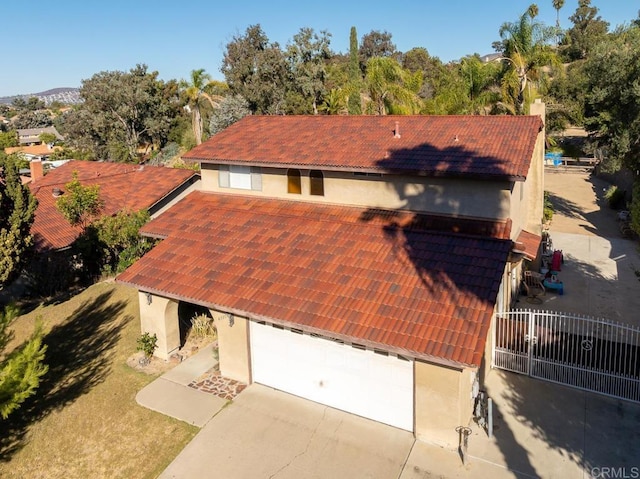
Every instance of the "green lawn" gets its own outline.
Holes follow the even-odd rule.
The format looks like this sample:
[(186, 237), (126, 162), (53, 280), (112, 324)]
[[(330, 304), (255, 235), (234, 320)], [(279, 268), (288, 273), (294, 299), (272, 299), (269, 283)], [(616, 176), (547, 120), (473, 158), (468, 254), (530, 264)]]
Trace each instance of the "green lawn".
[(39, 307), (17, 319), (13, 325), (17, 340), (28, 337), (37, 316), (42, 318), (47, 334), (45, 341), (48, 346), (46, 361), (50, 368), (37, 393), (6, 421), (0, 421), (0, 478), (154, 478), (167, 466), (197, 432), (197, 428), (139, 406), (135, 401), (136, 393), (155, 378), (127, 367), (126, 359), (136, 352), (136, 343), (140, 330), (136, 290), (111, 283), (100, 283), (61, 303)]

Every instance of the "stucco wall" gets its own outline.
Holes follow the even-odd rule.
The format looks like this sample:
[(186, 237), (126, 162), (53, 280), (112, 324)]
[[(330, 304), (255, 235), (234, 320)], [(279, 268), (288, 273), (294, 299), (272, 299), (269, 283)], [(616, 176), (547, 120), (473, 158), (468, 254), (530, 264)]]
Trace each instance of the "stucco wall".
[(262, 168), (262, 191), (256, 191), (226, 188), (220, 188), (218, 181), (218, 165), (202, 164), (201, 174), (203, 191), (257, 195), (275, 198), (379, 208), (402, 209), (433, 213), (497, 219), (508, 218), (511, 210), (510, 206), (511, 186), (510, 182), (462, 180), (395, 175), (371, 176), (356, 176), (350, 172), (323, 171), (325, 196), (313, 196), (309, 194), (310, 189), (309, 170), (301, 170), (302, 194), (287, 194), (287, 170), (279, 168)]
[(466, 369), (458, 370), (415, 360), (414, 367), (415, 391), (415, 435), (419, 439), (435, 443), (448, 448), (456, 448), (458, 444), (458, 434), (455, 429), (459, 426), (468, 426), (472, 418), (473, 411), (472, 386), (476, 369)]
[(154, 295), (150, 295), (151, 302), (149, 302), (146, 292), (139, 291), (138, 296), (142, 333), (147, 332), (151, 335), (156, 334), (157, 338), (157, 346), (154, 355), (162, 359), (167, 360), (171, 354), (179, 349), (180, 345), (180, 337), (178, 315), (178, 303), (170, 299)]
[(251, 382), (250, 365), (249, 332), (249, 323), (247, 319), (239, 316), (221, 312), (214, 310), (210, 310), (216, 326), (218, 337), (218, 346), (220, 371), (222, 376), (249, 384)]
[[(516, 183), (513, 188), (510, 215), (513, 221), (512, 230), (512, 240), (516, 237), (522, 229), (537, 234), (541, 234), (544, 194), (544, 170), (545, 132), (543, 128), (538, 134), (527, 177), (525, 183)], [(531, 115), (540, 115), (545, 122), (545, 104), (536, 102), (530, 105)]]

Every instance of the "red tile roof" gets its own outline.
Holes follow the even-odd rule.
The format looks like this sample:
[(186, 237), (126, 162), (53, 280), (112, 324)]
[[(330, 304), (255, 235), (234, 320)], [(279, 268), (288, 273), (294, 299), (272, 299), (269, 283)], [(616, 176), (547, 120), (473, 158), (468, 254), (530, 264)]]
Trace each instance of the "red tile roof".
[(71, 226), (56, 208), (56, 200), (51, 193), (53, 188), (64, 189), (65, 184), (72, 180), (73, 172), (77, 171), (80, 182), (84, 185), (100, 184), (100, 197), (104, 200), (104, 215), (111, 215), (122, 209), (138, 210), (150, 208), (196, 174), (192, 170), (147, 166), (143, 168), (139, 165), (88, 161), (71, 161), (51, 171), (46, 175), (29, 184), (31, 191), (39, 199), (32, 230), (37, 250), (59, 249), (70, 245), (80, 233), (80, 228)]
[(511, 240), (425, 230), (420, 216), (407, 212), (373, 210), (227, 194), (194, 192), (143, 228), (145, 234), (167, 238), (118, 277), (118, 281), (155, 294), (304, 330), (413, 357), (449, 364), (478, 366), (481, 360), (501, 277), (512, 244)]
[[(358, 116), (247, 116), (188, 152), (182, 158), (189, 160), (218, 163), (308, 167), (313, 168), (409, 172), (438, 176), (471, 176), (475, 178), (511, 179), (522, 180), (528, 173), (538, 133), (542, 127), (542, 119), (538, 116)], [(397, 124), (400, 138), (393, 137)]]
[(35, 145), (28, 146), (8, 147), (3, 150), (6, 154), (21, 153), (32, 155), (41, 156), (48, 156), (52, 154), (57, 151), (62, 150), (62, 147), (58, 146), (54, 146), (53, 148), (49, 148), (49, 146), (45, 144), (39, 144)]
[(542, 239), (540, 235), (536, 235), (525, 230), (522, 230), (519, 234), (514, 245), (514, 249), (524, 254), (526, 258), (532, 261), (536, 259), (538, 255), (539, 250)]

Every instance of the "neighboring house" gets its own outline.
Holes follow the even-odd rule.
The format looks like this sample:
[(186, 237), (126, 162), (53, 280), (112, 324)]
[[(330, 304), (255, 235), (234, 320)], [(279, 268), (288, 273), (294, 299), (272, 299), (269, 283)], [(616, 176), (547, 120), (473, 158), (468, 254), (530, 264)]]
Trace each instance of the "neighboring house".
[(413, 432), (417, 437), (449, 446), (458, 446), (456, 427), (469, 425), (476, 396), (490, 359), (490, 330), (494, 311), (507, 309), (519, 286), (523, 259), (535, 260), (539, 249), (543, 204), (544, 104), (535, 103), (533, 116), (248, 116), (191, 150), (183, 159), (201, 162), (202, 191), (193, 193), (143, 228), (143, 234), (164, 240), (116, 279), (138, 289), (142, 329), (158, 336), (157, 355), (165, 359), (180, 346), (179, 310), (183, 302), (208, 307), (217, 327), (221, 374), (241, 381), (259, 383)]
[(3, 150), (7, 155), (17, 153), (23, 154), (25, 158), (30, 161), (34, 159), (48, 160), (51, 155), (56, 151), (62, 150), (62, 148), (58, 146), (53, 146), (45, 144), (33, 144), (35, 145), (12, 147), (8, 147)]
[(24, 129), (17, 129), (17, 132), (20, 145), (21, 146), (35, 145), (42, 144), (40, 137), (43, 133), (49, 133), (54, 134), (59, 141), (64, 140), (55, 127), (51, 126), (47, 127)]
[(123, 209), (134, 211), (147, 209), (153, 217), (194, 189), (199, 181), (199, 176), (192, 170), (118, 163), (71, 160), (43, 175), (42, 162), (34, 159), (31, 163), (31, 180), (29, 187), (38, 200), (32, 231), (37, 252), (54, 251), (64, 249), (70, 246), (81, 232), (80, 227), (72, 227), (55, 206), (57, 197), (64, 194), (66, 184), (73, 180), (73, 173), (77, 171), (79, 180), (84, 185), (100, 185), (100, 196), (104, 203), (103, 215), (112, 215)]

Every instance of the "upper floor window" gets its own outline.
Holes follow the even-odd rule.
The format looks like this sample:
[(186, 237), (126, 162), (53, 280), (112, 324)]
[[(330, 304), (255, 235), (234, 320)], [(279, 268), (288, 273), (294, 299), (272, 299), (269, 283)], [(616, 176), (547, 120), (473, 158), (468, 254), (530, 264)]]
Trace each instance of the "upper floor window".
[(301, 175), (299, 169), (289, 169), (287, 172), (288, 193), (297, 194), (301, 194)]
[(310, 170), (310, 195), (324, 196), (324, 180), (323, 173), (318, 170)]
[(259, 167), (254, 167), (238, 165), (220, 165), (219, 172), (219, 186), (222, 188), (232, 188), (248, 190), (262, 190), (261, 172)]

